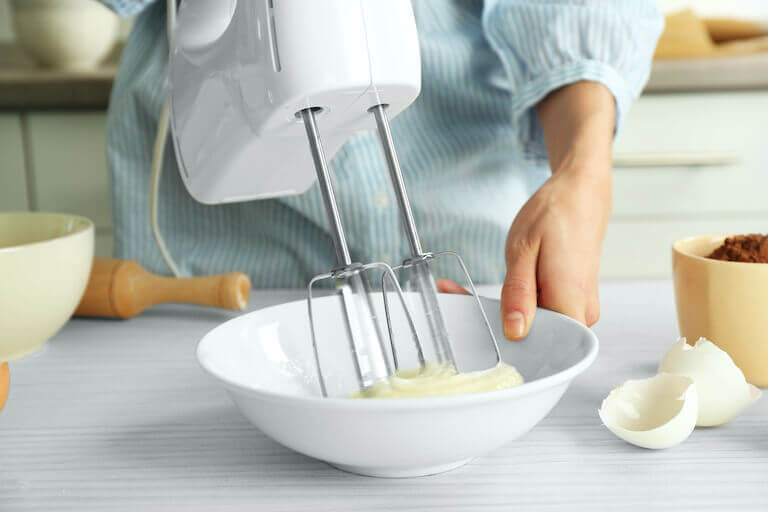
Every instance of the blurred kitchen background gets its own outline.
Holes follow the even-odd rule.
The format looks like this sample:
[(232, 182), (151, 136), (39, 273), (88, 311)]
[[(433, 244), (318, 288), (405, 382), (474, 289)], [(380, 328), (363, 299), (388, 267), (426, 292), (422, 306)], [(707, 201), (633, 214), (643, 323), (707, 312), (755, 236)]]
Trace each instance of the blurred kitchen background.
[[(768, 38), (759, 35), (768, 33), (768, 0), (702, 0), (696, 1), (660, 0), (659, 5), (667, 14), (693, 8), (670, 19), (646, 91), (631, 112), (615, 149), (615, 207), (605, 246), (602, 273), (605, 278), (657, 278), (670, 276), (669, 246), (673, 240), (690, 234), (753, 232), (768, 232)], [(97, 256), (110, 256), (112, 248), (111, 219), (105, 155), (106, 106), (121, 47), (130, 27), (130, 21), (120, 20), (115, 45), (106, 60), (95, 69), (72, 71), (43, 69), (35, 65), (23, 52), (11, 20), (11, 0), (0, 0), (0, 211), (29, 210), (72, 212), (92, 218), (97, 227)], [(728, 20), (704, 23), (703, 18), (723, 17), (751, 21), (750, 25), (731, 24)]]

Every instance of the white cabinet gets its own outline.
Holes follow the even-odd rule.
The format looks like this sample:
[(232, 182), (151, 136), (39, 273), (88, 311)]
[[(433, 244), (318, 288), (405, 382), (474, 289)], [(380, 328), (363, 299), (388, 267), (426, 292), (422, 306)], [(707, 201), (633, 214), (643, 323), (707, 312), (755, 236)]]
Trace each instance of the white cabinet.
[(96, 228), (96, 256), (109, 258), (112, 254), (111, 210), (105, 147), (106, 114), (102, 112), (24, 112), (0, 115), (0, 211), (27, 210), (73, 213), (87, 217), (94, 221)]
[[(668, 277), (671, 272), (669, 252), (671, 243), (680, 237), (711, 233), (768, 232), (768, 91), (685, 94), (655, 94), (643, 96), (629, 114), (626, 125), (615, 146), (616, 159), (628, 161), (627, 155), (646, 156), (662, 165), (666, 157), (675, 157), (669, 165), (616, 167), (614, 173), (614, 212), (605, 244), (602, 271), (603, 277)], [(706, 164), (710, 157), (729, 163)]]
[[(617, 167), (615, 171), (615, 214), (619, 216), (640, 215), (712, 214), (727, 213), (766, 212), (767, 205), (764, 191), (768, 190), (768, 138), (768, 92), (734, 92), (726, 93), (644, 95), (629, 114), (625, 129), (616, 142), (615, 153), (619, 159), (622, 154), (653, 154), (663, 160), (665, 154), (674, 154), (679, 163), (659, 167)], [(707, 160), (708, 155), (727, 155), (732, 163), (696, 165)]]
[(25, 165), (22, 129), (20, 114), (0, 114), (0, 211), (24, 211), (28, 209), (28, 194)]
[(105, 148), (106, 118), (102, 112), (53, 112), (26, 114), (28, 141), (31, 158), (28, 164), (30, 179), (34, 185), (34, 194), (37, 210), (58, 211), (81, 215), (92, 219), (98, 231), (109, 231), (111, 227), (111, 211)]

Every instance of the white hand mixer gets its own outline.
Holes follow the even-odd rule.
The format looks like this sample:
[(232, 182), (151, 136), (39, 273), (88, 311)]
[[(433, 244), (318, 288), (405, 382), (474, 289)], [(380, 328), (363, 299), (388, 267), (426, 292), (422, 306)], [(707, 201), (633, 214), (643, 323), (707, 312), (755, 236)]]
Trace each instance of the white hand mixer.
[[(388, 121), (413, 102), (420, 92), (421, 68), (417, 31), (410, 0), (185, 0), (181, 5), (169, 63), (170, 119), (175, 149), (183, 181), (193, 197), (204, 203), (221, 203), (302, 194), (318, 179), (337, 256), (337, 267), (311, 280), (308, 287), (308, 307), (321, 393), (326, 396), (364, 389), (398, 371), (403, 364), (392, 327), (393, 296), (406, 317), (410, 332), (404, 335), (415, 343), (417, 363), (423, 366), (427, 358), (458, 367), (446, 325), (438, 304), (435, 281), (430, 268), (435, 258), (454, 257), (464, 274), (493, 347), (497, 364), (501, 360), (498, 346), (464, 261), (454, 252), (432, 254), (422, 249)], [(325, 154), (333, 155), (353, 133), (377, 128), (412, 254), (395, 269), (383, 262), (359, 264), (351, 258)], [(347, 326), (334, 336), (348, 338), (356, 380), (330, 387), (323, 372), (312, 306), (314, 288), (327, 280), (334, 283)], [(373, 302), (372, 279), (381, 289), (386, 319), (386, 334)], [(406, 273), (408, 294), (402, 290), (395, 272)], [(321, 143), (320, 127), (326, 135)]]

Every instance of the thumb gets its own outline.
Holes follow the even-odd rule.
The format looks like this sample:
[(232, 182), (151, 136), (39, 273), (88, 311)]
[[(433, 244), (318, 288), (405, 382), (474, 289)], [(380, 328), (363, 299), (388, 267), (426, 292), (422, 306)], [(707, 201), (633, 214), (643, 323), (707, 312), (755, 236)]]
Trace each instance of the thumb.
[(537, 299), (536, 267), (537, 263), (539, 244), (517, 243), (508, 244), (507, 256), (507, 271), (501, 294), (501, 311), (504, 334), (507, 339), (517, 341), (525, 337), (528, 333), (536, 311)]

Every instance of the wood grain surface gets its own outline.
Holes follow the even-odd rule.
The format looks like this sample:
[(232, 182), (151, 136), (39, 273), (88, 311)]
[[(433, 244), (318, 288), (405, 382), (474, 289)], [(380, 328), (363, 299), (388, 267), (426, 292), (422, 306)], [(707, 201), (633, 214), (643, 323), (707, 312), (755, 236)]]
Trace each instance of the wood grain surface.
[[(374, 479), (346, 474), (283, 448), (252, 427), (237, 411), (221, 389), (200, 370), (193, 355), (196, 343), (206, 331), (236, 314), (188, 306), (161, 306), (129, 321), (74, 319), (39, 353), (11, 364), (11, 396), (0, 416), (0, 511), (98, 510), (353, 511), (603, 510), (622, 511), (677, 510), (768, 510), (768, 403), (765, 399), (729, 425), (716, 429), (698, 429), (682, 446), (666, 451), (647, 451), (624, 444), (601, 426), (596, 412), (604, 395), (622, 380), (653, 375), (658, 360), (677, 335), (670, 282), (605, 283), (602, 289), (603, 317), (595, 329), (602, 343), (598, 361), (576, 381), (553, 412), (526, 436), (455, 471), (438, 476), (399, 480)], [(251, 309), (300, 297), (301, 291), (253, 292)]]

